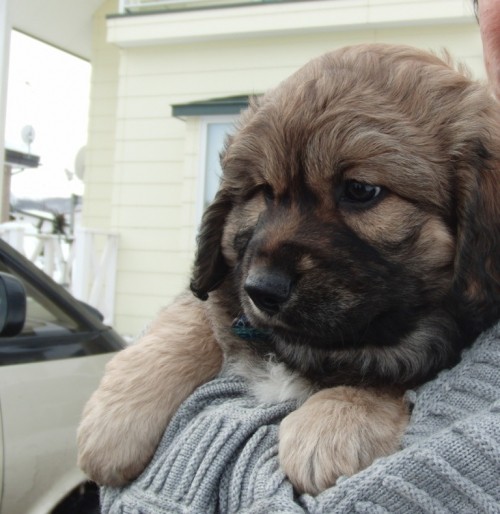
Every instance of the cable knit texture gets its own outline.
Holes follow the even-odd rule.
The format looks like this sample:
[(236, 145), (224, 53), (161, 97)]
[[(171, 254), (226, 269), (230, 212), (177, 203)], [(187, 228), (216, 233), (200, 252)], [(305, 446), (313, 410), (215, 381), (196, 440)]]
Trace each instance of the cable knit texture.
[(281, 419), (295, 408), (294, 402), (267, 405), (259, 404), (250, 396), (244, 382), (236, 378), (219, 378), (201, 387), (183, 404), (167, 429), (151, 464), (135, 482), (123, 489), (104, 488), (101, 493), (102, 512), (106, 514), (180, 514), (243, 513), (247, 514), (316, 513), (418, 514), (423, 513), (500, 513), (500, 324), (478, 338), (472, 348), (465, 352), (459, 364), (407, 396), (414, 405), (411, 422), (404, 437), (402, 450), (390, 457), (378, 460), (367, 469), (352, 477), (340, 479), (337, 485), (317, 496), (297, 496), (279, 468), (277, 453), (278, 427)]

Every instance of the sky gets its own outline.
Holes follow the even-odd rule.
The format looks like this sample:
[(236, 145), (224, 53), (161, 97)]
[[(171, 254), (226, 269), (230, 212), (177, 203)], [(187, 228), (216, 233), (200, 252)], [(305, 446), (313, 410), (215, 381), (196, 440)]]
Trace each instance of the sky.
[[(66, 169), (74, 173), (76, 153), (86, 144), (88, 119), (91, 68), (88, 62), (18, 32), (13, 31), (11, 35), (5, 147), (39, 155), (41, 164), (39, 168), (16, 173), (12, 176), (11, 193), (18, 198), (27, 198), (68, 197), (74, 192), (81, 192), (81, 182), (77, 180), (68, 181)], [(25, 125), (30, 125), (34, 128), (35, 138), (30, 148), (22, 141), (21, 132)]]

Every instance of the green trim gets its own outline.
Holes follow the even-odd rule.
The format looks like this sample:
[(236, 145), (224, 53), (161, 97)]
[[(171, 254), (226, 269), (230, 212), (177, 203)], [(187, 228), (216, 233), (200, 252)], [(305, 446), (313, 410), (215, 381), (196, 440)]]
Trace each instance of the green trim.
[(249, 95), (245, 95), (243, 96), (238, 96), (214, 99), (174, 105), (172, 107), (172, 116), (180, 118), (184, 117), (197, 116), (224, 115), (236, 115), (248, 107)]

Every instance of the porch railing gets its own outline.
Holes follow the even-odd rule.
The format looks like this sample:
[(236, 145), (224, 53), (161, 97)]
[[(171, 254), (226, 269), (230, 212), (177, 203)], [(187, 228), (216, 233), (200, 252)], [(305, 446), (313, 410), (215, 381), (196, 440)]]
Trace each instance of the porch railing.
[(74, 238), (70, 239), (60, 235), (33, 232), (25, 223), (9, 222), (0, 225), (0, 237), (34, 263), (58, 283), (70, 291), (76, 298), (85, 302), (99, 310), (104, 317), (104, 323), (113, 324), (115, 299), (117, 257), (119, 236), (115, 233), (84, 228), (76, 229)]
[(103, 314), (105, 323), (112, 324), (114, 317), (117, 261), (119, 236), (115, 233), (81, 228), (76, 230), (74, 244), (74, 260), (71, 278), (71, 292), (77, 298), (88, 303), (99, 310)]

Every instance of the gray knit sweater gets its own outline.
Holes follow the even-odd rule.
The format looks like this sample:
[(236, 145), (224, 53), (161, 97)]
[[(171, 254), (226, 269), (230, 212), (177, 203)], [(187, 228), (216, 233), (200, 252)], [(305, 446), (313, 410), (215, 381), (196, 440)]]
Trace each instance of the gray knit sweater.
[(248, 514), (303, 513), (412, 513), (500, 513), (500, 324), (480, 337), (455, 368), (441, 373), (437, 378), (409, 395), (415, 409), (400, 452), (387, 458), (379, 459), (367, 469), (352, 477), (341, 479), (337, 485), (316, 497), (307, 495), (297, 496), (279, 468), (277, 456), (277, 438), (279, 421), (295, 407), (293, 401), (270, 406), (258, 404), (249, 394), (243, 381), (233, 378), (219, 378), (201, 387), (183, 404), (164, 435), (153, 461), (136, 481), (124, 489), (103, 489), (101, 497), (103, 514), (177, 514), (244, 513)]

